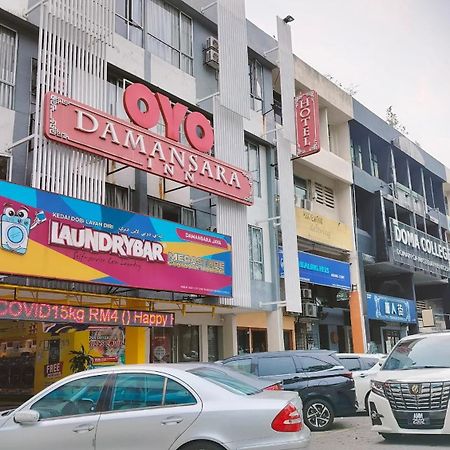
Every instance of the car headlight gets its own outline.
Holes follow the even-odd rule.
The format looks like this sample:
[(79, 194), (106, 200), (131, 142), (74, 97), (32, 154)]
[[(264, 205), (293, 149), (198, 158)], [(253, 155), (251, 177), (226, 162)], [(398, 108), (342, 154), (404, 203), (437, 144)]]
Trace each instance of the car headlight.
[(378, 395), (383, 397), (385, 396), (384, 391), (384, 383), (379, 381), (372, 380), (371, 383), (371, 388), (372, 392)]

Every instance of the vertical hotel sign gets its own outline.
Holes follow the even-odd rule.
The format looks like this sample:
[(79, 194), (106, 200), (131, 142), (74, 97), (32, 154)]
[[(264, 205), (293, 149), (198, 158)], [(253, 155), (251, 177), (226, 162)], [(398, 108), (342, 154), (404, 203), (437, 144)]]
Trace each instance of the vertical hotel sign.
[(305, 157), (312, 154), (318, 153), (320, 149), (319, 109), (318, 100), (318, 95), (316, 91), (309, 91), (298, 96), (295, 100), (296, 133), (297, 135), (297, 153), (299, 157)]

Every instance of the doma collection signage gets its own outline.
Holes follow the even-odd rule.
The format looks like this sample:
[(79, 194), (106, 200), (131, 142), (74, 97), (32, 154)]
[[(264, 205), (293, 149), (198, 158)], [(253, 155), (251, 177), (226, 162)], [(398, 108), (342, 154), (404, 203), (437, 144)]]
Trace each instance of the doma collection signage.
[[(44, 110), (44, 134), (50, 140), (74, 147), (171, 180), (249, 205), (253, 203), (252, 176), (246, 171), (223, 162), (210, 155), (214, 141), (214, 131), (208, 119), (199, 112), (188, 112), (187, 107), (179, 103), (172, 104), (169, 98), (159, 93), (155, 94), (144, 85), (138, 83), (128, 86), (124, 93), (124, 107), (132, 123), (120, 119), (58, 94), (50, 92), (45, 95)], [(161, 136), (149, 130), (157, 125), (162, 116), (165, 126), (165, 136)], [(191, 148), (179, 142), (181, 126)]]

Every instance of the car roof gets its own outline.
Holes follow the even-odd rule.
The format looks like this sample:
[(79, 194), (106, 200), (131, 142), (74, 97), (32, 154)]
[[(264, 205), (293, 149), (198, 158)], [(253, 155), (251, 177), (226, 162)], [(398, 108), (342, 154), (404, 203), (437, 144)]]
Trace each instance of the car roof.
[(334, 355), (340, 358), (363, 358), (378, 359), (386, 355), (382, 354), (378, 354), (362, 353), (337, 353)]
[(406, 341), (416, 339), (419, 337), (423, 337), (438, 336), (444, 337), (450, 335), (450, 330), (445, 330), (447, 331), (433, 332), (427, 332), (410, 335), (405, 337), (400, 340), (402, 341)]
[(334, 355), (336, 352), (332, 350), (326, 350), (321, 349), (317, 350), (290, 350), (267, 352), (263, 352), (247, 353), (236, 355), (232, 357), (224, 359), (224, 361), (231, 359), (243, 358), (254, 357), (265, 357), (295, 355), (304, 355), (304, 356), (316, 354), (327, 355)]

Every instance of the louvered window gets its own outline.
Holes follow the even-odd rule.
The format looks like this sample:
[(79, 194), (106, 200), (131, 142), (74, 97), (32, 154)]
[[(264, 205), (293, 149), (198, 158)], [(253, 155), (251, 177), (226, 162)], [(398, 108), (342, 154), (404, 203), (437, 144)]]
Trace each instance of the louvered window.
[(1, 25), (0, 26), (0, 106), (11, 109), (13, 108), (14, 100), (14, 92), (16, 72), (16, 61), (17, 41), (17, 37), (15, 32)]
[(317, 203), (324, 205), (330, 208), (334, 208), (335, 206), (335, 202), (334, 193), (333, 189), (316, 182), (315, 185), (315, 199)]

